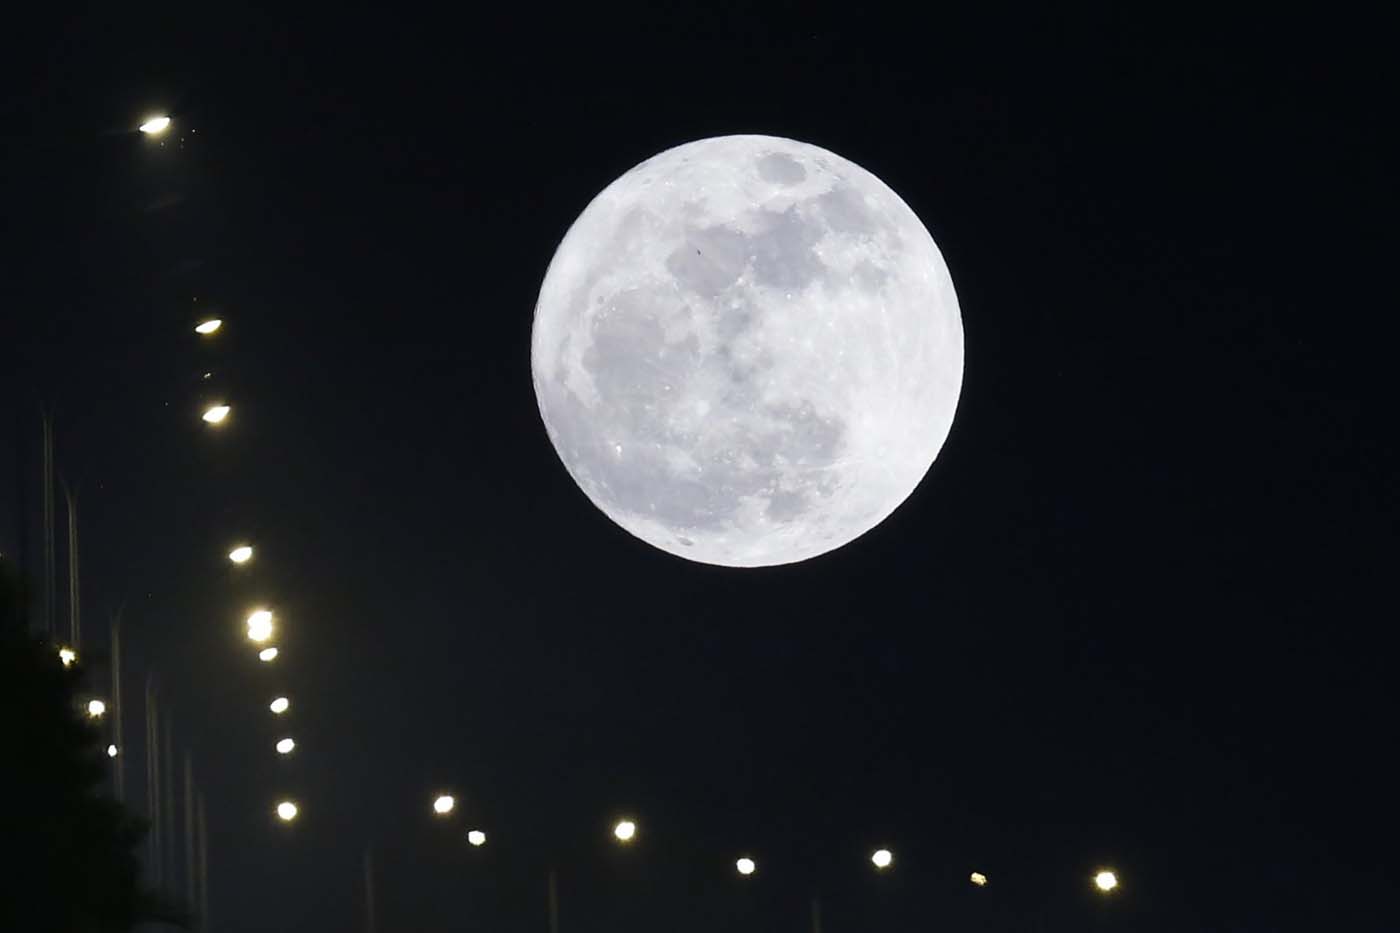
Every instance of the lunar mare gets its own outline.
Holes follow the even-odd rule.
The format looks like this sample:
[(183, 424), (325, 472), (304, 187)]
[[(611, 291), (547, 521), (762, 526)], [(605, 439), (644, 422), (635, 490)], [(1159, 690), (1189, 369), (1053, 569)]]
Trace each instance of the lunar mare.
[(963, 328), (950, 273), (932, 237), (910, 207), (874, 175), (840, 156), (810, 144), (769, 136), (727, 136), (696, 141), (662, 152), (620, 176), (591, 202), (567, 232), (548, 267), (536, 305), (532, 341), (532, 380), (548, 436), (569, 473), (592, 502), (622, 528), (666, 552), (703, 563), (750, 567), (796, 562), (839, 548), (885, 520), (919, 484), (947, 439), (959, 395), (963, 366)]

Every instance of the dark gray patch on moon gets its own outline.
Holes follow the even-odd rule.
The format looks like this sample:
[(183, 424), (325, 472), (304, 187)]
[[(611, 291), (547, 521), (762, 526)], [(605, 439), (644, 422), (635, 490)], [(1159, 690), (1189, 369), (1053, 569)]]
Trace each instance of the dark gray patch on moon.
[(789, 155), (784, 153), (769, 153), (758, 160), (758, 175), (764, 180), (774, 184), (788, 185), (797, 184), (805, 180), (807, 174), (802, 165)]

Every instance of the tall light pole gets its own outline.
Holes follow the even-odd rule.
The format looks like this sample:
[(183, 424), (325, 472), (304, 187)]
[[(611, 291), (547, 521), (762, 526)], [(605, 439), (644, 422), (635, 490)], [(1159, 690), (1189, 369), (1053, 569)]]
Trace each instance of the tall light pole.
[(113, 762), (113, 781), (114, 795), (119, 802), (125, 802), (124, 787), (124, 759), (125, 747), (123, 743), (123, 703), (121, 683), (121, 650), (120, 635), (122, 608), (119, 607), (113, 615), (110, 624), (110, 646), (111, 658), (113, 743), (119, 752)]
[(559, 933), (559, 910), (558, 879), (557, 870), (550, 869), (548, 876), (547, 901), (549, 928), (549, 933)]
[(52, 423), (47, 411), (41, 410), (42, 432), (42, 482), (43, 544), (42, 549), (43, 579), (44, 629), (47, 637), (54, 638), (56, 591), (56, 568), (54, 538), (53, 438)]
[(197, 820), (199, 841), (198, 846), (199, 883), (199, 912), (201, 933), (210, 933), (211, 927), (209, 912), (208, 887), (207, 829), (205, 799), (202, 791), (198, 793), (197, 806)]
[(370, 847), (366, 846), (363, 857), (364, 886), (365, 908), (366, 912), (365, 927), (366, 933), (375, 933), (375, 902), (372, 851)]
[(196, 890), (195, 886), (196, 872), (195, 833), (195, 799), (191, 757), (188, 749), (184, 755), (184, 798), (185, 860), (186, 901), (189, 911), (194, 912), (196, 905)]
[(159, 891), (163, 885), (163, 868), (164, 858), (161, 844), (163, 836), (161, 824), (159, 748), (159, 713), (153, 675), (148, 674), (146, 680), (145, 700), (146, 720), (146, 776), (147, 812), (151, 825), (148, 835), (150, 843), (150, 868), (153, 883)]
[(76, 651), (81, 649), (80, 638), (81, 632), (79, 561), (77, 510), (77, 495), (64, 481), (63, 484), (67, 504), (68, 522), (69, 594), (69, 643)]

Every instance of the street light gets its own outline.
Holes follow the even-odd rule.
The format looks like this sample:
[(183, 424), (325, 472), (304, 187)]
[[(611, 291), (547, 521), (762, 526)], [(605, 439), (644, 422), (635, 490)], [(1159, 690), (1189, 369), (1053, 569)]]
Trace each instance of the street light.
[(479, 847), (484, 846), (487, 840), (486, 833), (475, 829), (468, 832), (467, 839), (470, 845), (474, 847)]
[(58, 650), (58, 655), (62, 665), (66, 668), (72, 666), (77, 661), (77, 654), (73, 649), (66, 647), (60, 647)]
[(278, 697), (271, 702), (269, 707), (272, 713), (280, 715), (288, 710), (290, 704), (288, 697)]
[(220, 424), (226, 419), (230, 412), (230, 406), (222, 404), (212, 406), (205, 410), (201, 419), (210, 424)]
[(214, 318), (205, 320), (198, 324), (195, 328), (196, 333), (205, 336), (211, 335), (219, 330), (223, 324), (221, 319)]
[(229, 560), (236, 564), (243, 564), (249, 561), (253, 555), (253, 548), (248, 545), (240, 545), (232, 550), (228, 555)]
[(118, 747), (114, 744), (109, 744), (106, 751), (108, 758), (116, 758), (118, 755)]
[(893, 855), (888, 849), (880, 849), (873, 853), (871, 857), (871, 861), (877, 870), (883, 871), (891, 867), (893, 862)]
[(444, 794), (437, 797), (433, 804), (433, 808), (436, 814), (443, 816), (451, 813), (455, 807), (455, 799), (453, 796)]
[(635, 838), (637, 830), (636, 824), (630, 820), (622, 820), (614, 826), (613, 834), (619, 843), (626, 844), (630, 844)]
[(1101, 870), (1095, 875), (1094, 880), (1095, 885), (1099, 891), (1107, 894), (1117, 888), (1119, 883), (1115, 873), (1110, 870)]
[(753, 859), (746, 857), (741, 857), (736, 862), (736, 869), (740, 875), (745, 877), (753, 875), (756, 870), (756, 864)]
[(265, 662), (270, 662), (277, 658), (279, 653), (278, 648), (274, 646), (265, 648), (260, 651), (258, 656), (260, 661)]
[(293, 739), (289, 738), (283, 738), (276, 743), (276, 750), (279, 754), (286, 755), (293, 751), (295, 747), (295, 743)]
[(247, 634), (249, 639), (257, 643), (265, 642), (271, 638), (273, 633), (273, 614), (267, 609), (257, 609), (247, 617)]
[(149, 118), (137, 128), (141, 133), (149, 135), (158, 135), (164, 132), (171, 124), (171, 120), (169, 116), (163, 115)]
[(283, 822), (289, 822), (296, 818), (298, 814), (298, 808), (296, 804), (290, 801), (283, 801), (278, 804), (276, 809), (277, 815)]
[(972, 884), (979, 887), (984, 887), (988, 881), (986, 874), (974, 871), (970, 874), (969, 879)]
[(100, 718), (106, 713), (106, 705), (101, 699), (93, 699), (87, 705), (87, 713), (90, 718)]

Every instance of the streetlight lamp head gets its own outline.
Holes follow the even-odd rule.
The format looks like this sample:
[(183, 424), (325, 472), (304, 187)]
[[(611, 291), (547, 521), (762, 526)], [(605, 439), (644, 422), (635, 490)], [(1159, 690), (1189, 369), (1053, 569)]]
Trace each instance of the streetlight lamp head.
[(258, 643), (267, 642), (273, 635), (273, 616), (271, 612), (265, 609), (259, 609), (250, 614), (247, 619), (247, 634), (249, 639)]
[(280, 715), (288, 710), (290, 704), (288, 697), (278, 697), (271, 702), (269, 707), (272, 713)]
[(229, 560), (236, 564), (243, 564), (249, 561), (253, 555), (253, 547), (246, 545), (242, 545), (233, 549), (228, 556)]
[(65, 667), (70, 667), (77, 661), (77, 654), (73, 649), (66, 647), (60, 647), (58, 651), (58, 655), (62, 665)]
[(114, 744), (109, 744), (106, 751), (108, 758), (116, 758), (118, 755), (118, 747)]
[(294, 740), (288, 737), (280, 740), (276, 743), (276, 749), (278, 753), (284, 755), (288, 754), (294, 750), (295, 746)]
[(1115, 873), (1110, 870), (1101, 870), (1095, 875), (1094, 882), (1097, 888), (1103, 893), (1107, 893), (1112, 891), (1118, 887), (1118, 880)]
[(285, 822), (289, 822), (296, 818), (299, 812), (296, 804), (290, 801), (283, 801), (278, 804), (276, 810), (278, 817)]
[(987, 876), (980, 872), (974, 871), (970, 874), (969, 878), (972, 884), (979, 887), (982, 887), (986, 885), (988, 881)]
[(433, 804), (433, 808), (436, 814), (441, 815), (446, 815), (452, 812), (455, 807), (455, 799), (453, 796), (444, 794), (437, 797)]
[(149, 118), (137, 128), (141, 133), (149, 135), (158, 135), (164, 132), (171, 125), (171, 120), (169, 116), (162, 115)]
[(753, 859), (746, 857), (741, 857), (736, 862), (736, 869), (740, 875), (745, 877), (753, 875), (756, 870), (756, 864)]
[(268, 647), (261, 650), (258, 656), (260, 661), (265, 662), (270, 662), (277, 658), (279, 652), (277, 647)]
[(631, 842), (635, 839), (637, 829), (636, 824), (630, 820), (622, 820), (615, 825), (613, 832), (615, 837), (620, 843), (627, 844)]
[(195, 327), (195, 332), (205, 337), (219, 331), (222, 325), (222, 320), (215, 318), (204, 320)]
[(479, 847), (484, 846), (487, 840), (486, 834), (479, 830), (470, 830), (467, 835), (467, 839), (470, 845), (474, 847)]
[(210, 424), (220, 424), (225, 420), (231, 411), (230, 406), (221, 404), (212, 406), (206, 409), (202, 416), (202, 420)]
[(93, 699), (87, 705), (87, 714), (93, 718), (99, 718), (105, 714), (106, 710), (106, 705), (101, 699)]
[(873, 853), (871, 857), (871, 861), (878, 870), (885, 870), (891, 867), (893, 863), (893, 854), (887, 849), (880, 849)]

